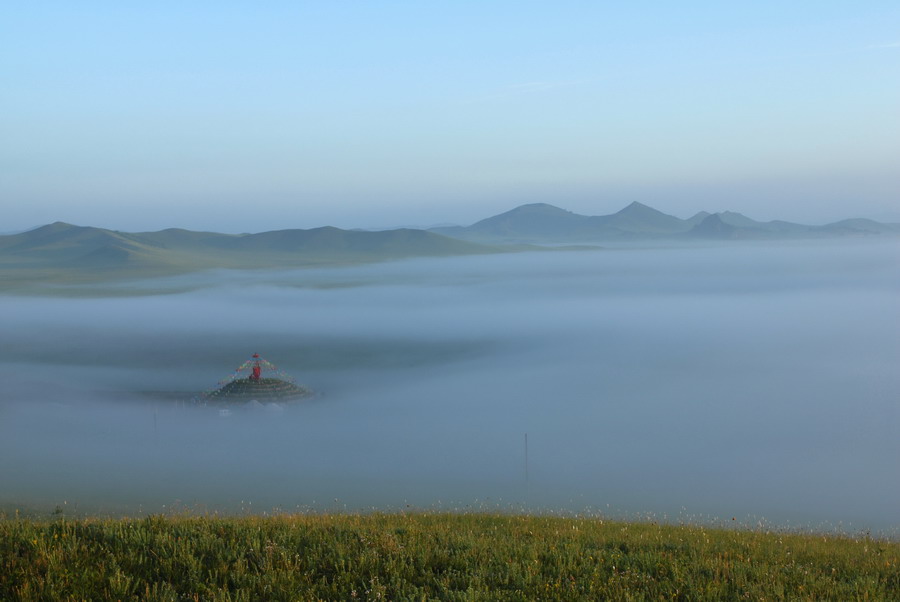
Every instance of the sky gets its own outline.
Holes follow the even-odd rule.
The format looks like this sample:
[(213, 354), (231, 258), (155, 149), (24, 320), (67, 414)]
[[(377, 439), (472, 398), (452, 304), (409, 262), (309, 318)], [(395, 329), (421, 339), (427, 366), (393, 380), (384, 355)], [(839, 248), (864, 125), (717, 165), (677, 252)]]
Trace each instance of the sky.
[(738, 211), (755, 219), (824, 223), (851, 216), (900, 221), (900, 5), (892, 0), (761, 2), (266, 2), (3, 2), (0, 19), (0, 233), (58, 221), (135, 231), (172, 227), (233, 232), (324, 226), (372, 228), (406, 225), (468, 224), (525, 203), (544, 202), (587, 215), (608, 215), (636, 200), (685, 219), (699, 211)]

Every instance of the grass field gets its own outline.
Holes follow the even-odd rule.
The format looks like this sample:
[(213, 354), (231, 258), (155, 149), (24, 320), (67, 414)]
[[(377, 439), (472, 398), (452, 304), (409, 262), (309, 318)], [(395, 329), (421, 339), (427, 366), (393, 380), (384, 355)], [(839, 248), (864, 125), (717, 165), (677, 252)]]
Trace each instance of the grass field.
[(0, 519), (0, 600), (335, 600), (370, 599), (405, 600), (740, 600), (900, 600), (900, 542), (857, 536), (840, 536), (607, 521), (596, 518), (528, 516), (495, 514), (401, 513), (394, 514), (282, 515), (269, 517), (153, 516), (141, 519), (79, 519), (27, 520), (15, 517)]

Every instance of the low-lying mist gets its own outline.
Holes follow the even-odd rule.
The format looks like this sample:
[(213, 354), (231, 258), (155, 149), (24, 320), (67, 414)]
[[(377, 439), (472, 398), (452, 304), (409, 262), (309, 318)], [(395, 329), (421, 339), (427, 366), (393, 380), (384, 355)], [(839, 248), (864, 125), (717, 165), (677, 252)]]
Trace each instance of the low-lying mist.
[[(900, 525), (900, 369), (900, 244), (855, 241), (532, 253), (408, 261), (320, 270), (208, 273), (121, 285), (128, 295), (94, 298), (0, 296), (2, 327), (0, 410), (0, 508), (46, 511), (58, 506), (84, 513), (140, 513), (182, 508), (227, 512), (314, 509), (482, 508), (583, 511), (677, 519), (763, 520), (780, 525), (895, 531)], [(175, 402), (211, 388), (256, 351), (318, 394), (314, 399), (289, 405), (236, 409), (226, 418), (216, 409)], [(183, 288), (196, 290), (164, 296), (151, 292)]]

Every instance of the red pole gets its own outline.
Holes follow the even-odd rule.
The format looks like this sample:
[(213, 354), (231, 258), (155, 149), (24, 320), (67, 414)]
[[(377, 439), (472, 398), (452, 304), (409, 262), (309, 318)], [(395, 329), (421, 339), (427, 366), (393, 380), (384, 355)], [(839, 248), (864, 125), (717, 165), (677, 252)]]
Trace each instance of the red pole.
[(261, 368), (259, 355), (254, 352), (253, 357), (256, 361), (254, 366), (252, 370), (252, 374), (250, 378), (252, 380), (259, 380), (261, 375)]

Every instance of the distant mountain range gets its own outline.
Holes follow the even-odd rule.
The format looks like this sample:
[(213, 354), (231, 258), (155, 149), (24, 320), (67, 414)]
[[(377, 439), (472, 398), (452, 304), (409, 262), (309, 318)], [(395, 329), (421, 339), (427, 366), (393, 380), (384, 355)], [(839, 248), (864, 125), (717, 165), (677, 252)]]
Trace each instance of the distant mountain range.
[(350, 230), (326, 227), (305, 230), (293, 229), (238, 235), (171, 229), (154, 232), (129, 233), (57, 222), (22, 233), (0, 236), (0, 288), (10, 288), (22, 283), (79, 282), (183, 273), (215, 268), (248, 269), (346, 264), (415, 257), (487, 254), (540, 248), (528, 244), (570, 244), (661, 239), (684, 240), (721, 240), (900, 235), (900, 224), (886, 224), (864, 219), (849, 219), (822, 226), (810, 226), (781, 221), (758, 222), (735, 212), (699, 213), (688, 219), (680, 219), (636, 202), (609, 216), (583, 216), (546, 204), (527, 204), (468, 226), (439, 227), (428, 230), (406, 228), (378, 231)]
[(758, 222), (738, 213), (730, 212), (715, 213), (701, 212), (688, 219), (682, 219), (664, 213), (638, 202), (634, 202), (618, 212), (610, 215), (592, 216), (579, 215), (551, 205), (542, 203), (523, 205), (502, 214), (487, 218), (467, 227), (456, 226), (434, 228), (429, 231), (465, 240), (495, 243), (595, 243), (655, 239), (675, 239), (688, 240), (717, 239), (724, 240), (829, 237), (840, 236), (900, 235), (900, 224), (886, 224), (864, 219), (849, 219), (822, 226), (811, 226), (783, 221)]

